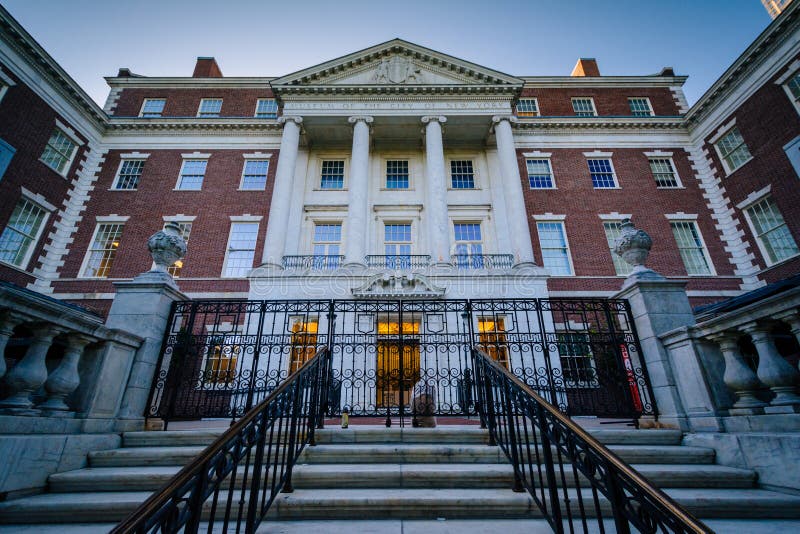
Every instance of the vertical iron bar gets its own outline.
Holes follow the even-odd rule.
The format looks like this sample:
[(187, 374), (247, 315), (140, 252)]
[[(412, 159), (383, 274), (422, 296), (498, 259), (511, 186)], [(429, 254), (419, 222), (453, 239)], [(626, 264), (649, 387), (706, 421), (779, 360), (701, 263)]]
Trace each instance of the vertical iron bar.
[(288, 456), (284, 456), (286, 459), (286, 476), (283, 493), (291, 493), (294, 491), (292, 483), (292, 470), (294, 462), (297, 433), (297, 422), (299, 406), (301, 380), (296, 380), (293, 386), (293, 395), (290, 422), (289, 446), (287, 450)]
[(507, 378), (503, 382), (505, 411), (507, 419), (507, 429), (509, 441), (509, 445), (514, 471), (514, 483), (512, 488), (514, 492), (521, 492), (525, 491), (522, 484), (520, 469), (519, 452), (517, 446), (517, 431), (516, 427), (517, 423), (516, 416), (513, 409), (513, 404), (511, 398), (511, 390)]
[(561, 507), (559, 498), (550, 438), (547, 434), (547, 425), (545, 421), (545, 412), (543, 407), (537, 403), (536, 406), (538, 431), (539, 431), (542, 450), (544, 458), (548, 492), (550, 500), (550, 507), (552, 518), (552, 525), (557, 534), (563, 534), (564, 531)]
[(259, 487), (261, 484), (261, 477), (266, 439), (266, 409), (258, 415), (258, 422), (253, 421), (260, 433), (257, 440), (256, 450), (256, 454), (250, 486), (250, 491), (245, 531), (246, 534), (253, 534), (257, 526), (257, 519), (256, 515), (258, 507), (259, 491)]

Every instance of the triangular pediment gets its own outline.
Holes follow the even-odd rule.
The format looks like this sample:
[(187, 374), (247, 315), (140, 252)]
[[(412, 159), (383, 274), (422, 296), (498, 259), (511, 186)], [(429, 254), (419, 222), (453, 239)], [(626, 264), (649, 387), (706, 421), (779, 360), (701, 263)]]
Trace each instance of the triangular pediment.
[(290, 74), (272, 81), (272, 87), (333, 86), (400, 86), (404, 85), (421, 86), (500, 86), (514, 87), (523, 85), (521, 79), (398, 39), (394, 40)]

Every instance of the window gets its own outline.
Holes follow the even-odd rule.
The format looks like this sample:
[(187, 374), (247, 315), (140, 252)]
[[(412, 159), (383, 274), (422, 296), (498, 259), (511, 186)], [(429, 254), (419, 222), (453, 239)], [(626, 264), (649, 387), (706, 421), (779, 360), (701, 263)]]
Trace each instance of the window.
[(84, 268), (82, 274), (83, 277), (92, 277), (103, 278), (107, 277), (112, 267), (119, 245), (123, 224), (114, 222), (115, 223), (98, 223), (86, 257)]
[(411, 224), (405, 223), (386, 223), (384, 226), (384, 250), (386, 257), (386, 267), (394, 269), (407, 269), (411, 267), (411, 256), (412, 239)]
[(572, 104), (574, 112), (576, 116), (585, 117), (597, 116), (596, 109), (595, 111), (594, 103), (592, 98), (584, 97), (579, 98), (572, 98)]
[(479, 347), (485, 351), (490, 357), (508, 369), (509, 367), (509, 354), (506, 336), (505, 321), (505, 317), (501, 315), (483, 316), (478, 317)]
[(409, 162), (406, 160), (390, 160), (386, 162), (386, 189), (408, 189), (410, 184), (409, 179)]
[(137, 190), (142, 173), (145, 160), (122, 160), (118, 172), (115, 182), (112, 189), (119, 190)]
[(743, 165), (752, 157), (737, 127), (733, 127), (730, 131), (717, 141), (715, 145), (722, 160), (728, 172), (731, 173)]
[(142, 117), (160, 117), (162, 116), (166, 101), (166, 99), (154, 98), (145, 98), (142, 107), (140, 115)]
[(232, 222), (229, 236), (228, 245), (223, 272), (223, 277), (245, 277), (252, 268), (254, 259), (258, 230), (258, 223), (245, 222)]
[(241, 351), (241, 346), (233, 343), (238, 336), (232, 335), (212, 335), (208, 337), (207, 353), (204, 368), (203, 379), (203, 383), (229, 384), (235, 380), (235, 376), (238, 359)]
[(16, 149), (1, 139), (0, 140), (0, 180), (3, 177), (16, 151)]
[(670, 224), (682, 259), (688, 274), (694, 276), (711, 275), (710, 261), (696, 224), (694, 221), (672, 221)]
[(315, 225), (312, 245), (314, 260), (314, 268), (319, 269), (334, 269), (338, 267), (340, 262), (340, 258), (342, 227), (341, 223), (317, 223)]
[(289, 371), (290, 375), (295, 372), (316, 353), (317, 347), (319, 324), (319, 319), (315, 317), (294, 316), (290, 318), (291, 344), (291, 355)]
[(648, 117), (654, 115), (649, 99), (645, 97), (636, 97), (632, 98), (629, 98), (628, 101), (631, 112), (633, 116), (642, 117)]
[(41, 161), (62, 175), (66, 173), (77, 150), (78, 145), (60, 129), (56, 128), (48, 141), (44, 151), (41, 157)]
[(275, 99), (258, 99), (256, 107), (255, 116), (257, 118), (277, 118), (277, 114), (278, 108), (277, 103)]
[(785, 87), (792, 100), (792, 101), (797, 109), (800, 110), (800, 70), (792, 75), (790, 79), (785, 83)]
[(674, 167), (673, 162), (668, 158), (649, 158), (649, 164), (655, 180), (657, 187), (662, 188), (677, 188), (682, 187)]
[(451, 170), (451, 187), (454, 189), (475, 189), (475, 181), (473, 163), (471, 160), (454, 160), (450, 162)]
[(455, 259), (457, 267), (465, 269), (483, 267), (483, 249), (481, 229), (480, 223), (454, 223)]
[(591, 176), (592, 182), (594, 188), (614, 188), (618, 187), (613, 167), (610, 159), (589, 159), (587, 162)]
[(22, 198), (16, 205), (8, 222), (0, 237), (0, 261), (5, 263), (24, 268), (27, 264), (43, 229), (43, 225), (48, 213), (42, 208), (26, 198)]
[(763, 255), (768, 265), (777, 263), (800, 253), (799, 249), (772, 197), (767, 197), (749, 207), (745, 210), (751, 226)]
[(320, 189), (344, 189), (344, 160), (324, 160), (322, 163)]
[[(181, 237), (183, 237), (184, 241), (188, 244), (190, 234), (192, 227), (192, 222), (188, 221), (172, 221), (178, 226)], [(184, 264), (183, 259), (179, 259), (167, 269), (169, 274), (174, 277), (179, 277)]]
[(554, 184), (550, 161), (547, 159), (527, 159), (526, 164), (530, 188), (533, 189), (551, 189), (555, 187)]
[(206, 169), (207, 163), (207, 159), (193, 160), (188, 159), (183, 161), (178, 182), (177, 189), (182, 190), (201, 190)]
[(533, 98), (527, 98), (518, 100), (516, 107), (516, 113), (518, 117), (535, 117), (539, 116), (539, 112), (538, 103), (537, 99)]
[(200, 105), (198, 111), (198, 117), (219, 117), (223, 100), (216, 98), (206, 98), (201, 100)]
[(610, 221), (602, 223), (603, 225), (609, 248), (616, 274), (622, 276), (627, 276), (632, 271), (633, 267), (629, 264), (620, 256), (614, 252), (615, 241), (621, 234), (621, 221)]
[(5, 82), (1, 77), (0, 80), (0, 102), (2, 101), (9, 88), (9, 84)]
[(557, 221), (547, 221), (545, 222), (537, 222), (537, 227), (544, 268), (548, 268), (553, 275), (562, 276), (573, 275), (573, 271), (563, 222)]
[(266, 186), (267, 178), (269, 167), (269, 160), (246, 159), (244, 166), (240, 189), (245, 190), (264, 190)]
[(590, 336), (583, 332), (558, 332), (556, 337), (562, 373), (567, 386), (572, 388), (579, 387), (600, 387), (595, 367)]

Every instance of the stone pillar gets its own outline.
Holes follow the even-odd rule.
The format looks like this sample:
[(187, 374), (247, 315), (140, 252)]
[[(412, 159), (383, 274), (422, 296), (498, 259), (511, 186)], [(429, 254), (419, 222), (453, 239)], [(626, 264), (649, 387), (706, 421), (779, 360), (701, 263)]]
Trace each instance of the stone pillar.
[(290, 200), (299, 147), (301, 118), (296, 116), (284, 116), (277, 119), (284, 125), (269, 214), (264, 250), (262, 260), (266, 264), (282, 267), (282, 259), (285, 253), (286, 235), (289, 221), (290, 205)]
[(756, 375), (744, 360), (738, 345), (738, 334), (733, 332), (725, 332), (709, 337), (719, 346), (725, 362), (725, 370), (723, 376), (723, 380), (728, 388), (736, 395), (737, 399), (732, 408), (736, 410), (758, 408), (762, 407), (766, 404), (760, 400), (754, 395), (761, 385)]
[(448, 120), (443, 116), (425, 116), (421, 119), (425, 127), (426, 161), (425, 173), (426, 179), (426, 199), (425, 208), (428, 231), (430, 252), (433, 264), (449, 264), (450, 256), (450, 231), (448, 219), (447, 188), (443, 146), (442, 125)]
[(348, 120), (353, 126), (353, 135), (349, 181), (347, 231), (345, 242), (345, 264), (364, 265), (366, 253), (368, 196), (369, 190), (369, 173), (370, 129), (369, 124), (373, 122), (373, 118), (368, 116), (352, 116)]
[(22, 317), (9, 310), (5, 310), (0, 315), (0, 380), (6, 374), (6, 366), (4, 356), (5, 349), (8, 341), (13, 334), (14, 328), (26, 320)]
[(528, 263), (533, 264), (534, 260), (530, 230), (524, 199), (511, 123), (515, 118), (511, 116), (496, 116), (492, 118), (496, 140), (508, 220), (509, 224), (508, 233), (510, 234), (514, 253), (517, 262), (521, 264)]
[(796, 386), (798, 378), (798, 371), (781, 356), (776, 347), (768, 326), (756, 323), (750, 323), (741, 327), (742, 331), (750, 335), (759, 357), (757, 372), (758, 379), (775, 393), (776, 397), (771, 402), (771, 406), (783, 406), (800, 404), (800, 398), (796, 393)]
[(45, 383), (45, 388), (48, 393), (48, 399), (37, 407), (47, 415), (54, 416), (70, 416), (74, 415), (65, 401), (66, 397), (74, 391), (80, 384), (80, 378), (78, 370), (78, 365), (85, 347), (94, 340), (89, 337), (76, 334), (67, 336), (67, 346), (63, 357), (59, 365), (50, 375)]
[(39, 415), (39, 410), (33, 409), (33, 403), (30, 398), (47, 380), (48, 372), (46, 365), (46, 356), (54, 338), (62, 331), (53, 325), (44, 323), (32, 326), (33, 340), (22, 360), (9, 370), (4, 380), (12, 394), (0, 403), (3, 412), (15, 415)]

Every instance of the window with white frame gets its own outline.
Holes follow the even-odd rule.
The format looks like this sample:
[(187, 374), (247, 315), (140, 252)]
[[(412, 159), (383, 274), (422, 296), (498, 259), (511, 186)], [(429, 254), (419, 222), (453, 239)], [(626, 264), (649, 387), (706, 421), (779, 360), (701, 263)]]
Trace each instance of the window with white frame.
[[(172, 223), (177, 225), (179, 229), (179, 233), (184, 240), (188, 244), (192, 226), (192, 221), (187, 221), (173, 220)], [(168, 273), (175, 278), (179, 277), (184, 265), (183, 259), (179, 259), (168, 268)]]
[(140, 116), (143, 117), (161, 117), (165, 107), (166, 99), (160, 98), (145, 98), (141, 109)]
[(275, 99), (270, 98), (268, 99), (258, 99), (256, 107), (255, 116), (257, 118), (277, 118), (278, 107), (277, 103)]
[(451, 182), (451, 189), (475, 189), (475, 178), (473, 161), (469, 160), (450, 160)]
[(576, 97), (571, 99), (573, 110), (576, 116), (584, 117), (597, 116), (597, 114), (592, 97)]
[(455, 222), (454, 226), (455, 258), (456, 266), (460, 268), (483, 268), (483, 242), (481, 228), (481, 224), (477, 222)]
[(586, 332), (557, 332), (556, 337), (562, 375), (566, 386), (570, 388), (596, 388), (600, 386), (595, 365), (590, 335)]
[(200, 100), (197, 117), (219, 117), (220, 115), (223, 99), (215, 98), (205, 98)]
[(410, 185), (409, 172), (409, 164), (408, 160), (386, 160), (386, 189), (409, 189)]
[(522, 98), (524, 99), (519, 99), (516, 105), (516, 115), (519, 117), (536, 117), (540, 115), (538, 106), (538, 102), (536, 98)]
[(0, 101), (1, 103), (10, 88), (17, 84), (0, 68)]
[(112, 189), (119, 190), (136, 190), (138, 186), (143, 170), (145, 160), (137, 159), (123, 159), (118, 170), (117, 176)]
[(184, 159), (181, 169), (178, 182), (176, 189), (181, 190), (201, 190), (208, 161), (207, 159)]
[(649, 158), (649, 164), (657, 186), (659, 188), (680, 188), (681, 184), (678, 176), (675, 170), (673, 162), (670, 158)]
[(682, 259), (688, 274), (691, 276), (701, 276), (713, 274), (711, 270), (709, 257), (695, 221), (671, 221), (670, 224)]
[(648, 117), (654, 115), (649, 98), (643, 97), (630, 97), (628, 101), (631, 113), (633, 116), (642, 117)]
[(91, 243), (89, 247), (82, 272), (83, 277), (103, 278), (107, 277), (113, 265), (118, 248), (120, 244), (120, 240), (124, 224), (120, 222), (103, 222), (97, 224)]
[(45, 209), (28, 199), (23, 197), (19, 201), (15, 207), (9, 220), (0, 237), (0, 261), (18, 267), (25, 268), (32, 254), (42, 232), (48, 213)]
[(386, 267), (396, 269), (411, 268), (412, 231), (412, 227), (410, 223), (393, 223), (384, 223), (384, 251), (386, 258)]
[(530, 189), (550, 189), (555, 188), (551, 164), (549, 159), (526, 159), (526, 165)]
[(0, 79), (0, 102), (2, 102), (3, 98), (7, 92), (9, 88), (9, 86), (4, 80)]
[(748, 220), (767, 264), (771, 265), (800, 254), (796, 241), (790, 232), (782, 215), (772, 197), (767, 197), (745, 208)]
[(223, 272), (223, 277), (245, 277), (253, 267), (259, 222), (232, 222), (228, 242)]
[(78, 144), (59, 128), (55, 128), (48, 142), (40, 159), (44, 163), (62, 175), (67, 172), (77, 151)]
[(345, 160), (323, 160), (321, 164), (321, 169), (320, 188), (328, 190), (338, 190), (344, 188), (344, 178)]
[(342, 231), (342, 224), (339, 222), (319, 222), (315, 223), (312, 244), (313, 257), (314, 267), (318, 269), (333, 269), (338, 267), (340, 262)]
[(568, 276), (573, 275), (573, 271), (570, 257), (570, 253), (566, 236), (564, 224), (562, 221), (537, 221), (537, 228), (544, 267), (550, 270), (550, 273), (556, 276)]
[(269, 160), (265, 159), (246, 159), (244, 165), (240, 189), (245, 190), (265, 190), (269, 168)]
[(620, 276), (627, 276), (632, 271), (633, 267), (629, 264), (620, 256), (614, 252), (615, 243), (616, 239), (620, 237), (622, 228), (621, 225), (621, 221), (617, 220), (618, 221), (607, 221), (603, 222), (603, 226), (616, 274)]
[(800, 71), (793, 74), (784, 85), (787, 91), (791, 98), (793, 103), (798, 110), (800, 110)]
[(594, 188), (614, 188), (618, 187), (616, 177), (611, 160), (609, 159), (588, 159), (587, 162), (591, 176), (592, 182)]
[(737, 127), (734, 127), (718, 140), (715, 145), (728, 173), (735, 171), (745, 163), (750, 160), (752, 156), (746, 144)]

